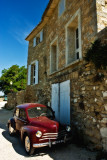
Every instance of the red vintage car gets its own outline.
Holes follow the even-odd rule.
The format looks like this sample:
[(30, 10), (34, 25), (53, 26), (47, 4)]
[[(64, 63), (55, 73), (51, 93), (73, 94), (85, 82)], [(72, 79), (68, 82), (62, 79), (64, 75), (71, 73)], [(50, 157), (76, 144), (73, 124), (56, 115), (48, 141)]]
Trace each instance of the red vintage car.
[(28, 103), (26, 104), (20, 105), (15, 108), (14, 115), (12, 119), (11, 117), (8, 121), (8, 124), (9, 134), (12, 135), (18, 131), (20, 133), (22, 142), (24, 142), (25, 149), (28, 154), (30, 155), (34, 153), (35, 148), (37, 148), (47, 146), (52, 147), (50, 146), (59, 143), (64, 143), (70, 140), (71, 138), (71, 127), (69, 126), (59, 124), (59, 122), (55, 121), (55, 118), (53, 110), (51, 108), (41, 104), (33, 103)]

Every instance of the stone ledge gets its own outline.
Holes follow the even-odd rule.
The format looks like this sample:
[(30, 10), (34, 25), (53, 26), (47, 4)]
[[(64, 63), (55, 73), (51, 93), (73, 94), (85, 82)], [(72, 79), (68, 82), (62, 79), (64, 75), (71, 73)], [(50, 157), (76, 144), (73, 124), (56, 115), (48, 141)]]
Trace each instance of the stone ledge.
[(67, 69), (72, 66), (77, 64), (83, 61), (83, 59), (78, 59), (80, 60), (77, 60), (73, 62), (68, 65), (67, 65), (64, 67), (54, 72), (49, 74), (49, 76), (51, 76), (58, 73), (59, 72), (60, 72)]

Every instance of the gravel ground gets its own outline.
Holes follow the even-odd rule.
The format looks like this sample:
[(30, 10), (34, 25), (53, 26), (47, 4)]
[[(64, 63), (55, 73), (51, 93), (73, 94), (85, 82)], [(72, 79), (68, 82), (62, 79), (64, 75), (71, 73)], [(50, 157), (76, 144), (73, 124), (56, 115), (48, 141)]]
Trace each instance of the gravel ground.
[(13, 111), (9, 111), (2, 108), (3, 107), (5, 102), (0, 102), (0, 160), (26, 160), (24, 159), (31, 160), (96, 160), (96, 152), (91, 152), (89, 151), (84, 148), (78, 147), (76, 145), (72, 144), (66, 145), (68, 144), (63, 144), (54, 146), (51, 148), (47, 147), (36, 149), (34, 156), (31, 157), (27, 156), (27, 155), (21, 142), (19, 136), (15, 136), (13, 137), (9, 136), (8, 131), (6, 125), (7, 121), (12, 115)]

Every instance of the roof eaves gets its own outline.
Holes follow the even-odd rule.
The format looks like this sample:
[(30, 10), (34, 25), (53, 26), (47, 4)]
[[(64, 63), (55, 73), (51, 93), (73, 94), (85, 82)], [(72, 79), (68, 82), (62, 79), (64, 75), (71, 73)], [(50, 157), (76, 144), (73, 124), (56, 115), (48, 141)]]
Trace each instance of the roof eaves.
[[(44, 26), (47, 22), (53, 11), (57, 4), (58, 4), (59, 0), (50, 0), (43, 14), (41, 21), (31, 32), (26, 38), (25, 40), (30, 41), (34, 36), (36, 34), (39, 32), (40, 32), (40, 31)], [(49, 10), (51, 10), (51, 14), (49, 14)], [(53, 3), (54, 6), (52, 6)]]

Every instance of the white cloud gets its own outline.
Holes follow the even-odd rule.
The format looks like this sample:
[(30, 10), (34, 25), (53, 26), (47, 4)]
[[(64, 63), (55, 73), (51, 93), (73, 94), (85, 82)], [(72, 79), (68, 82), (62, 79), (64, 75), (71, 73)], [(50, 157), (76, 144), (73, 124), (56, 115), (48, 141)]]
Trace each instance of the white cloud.
[(31, 31), (32, 29), (33, 31), (34, 25), (29, 22), (25, 19), (21, 17), (18, 18), (18, 19), (15, 17), (13, 17), (10, 19), (11, 23), (11, 27), (9, 31), (9, 32), (12, 36), (13, 38), (17, 40), (20, 44), (25, 45), (26, 43), (25, 39), (27, 36)]

